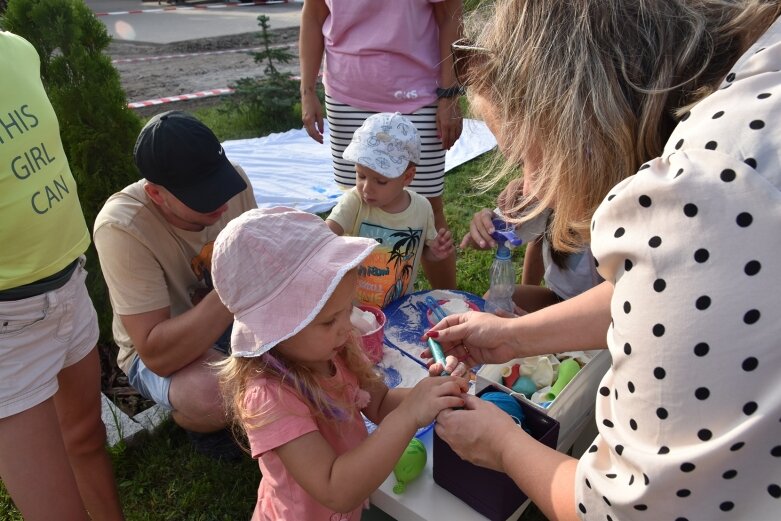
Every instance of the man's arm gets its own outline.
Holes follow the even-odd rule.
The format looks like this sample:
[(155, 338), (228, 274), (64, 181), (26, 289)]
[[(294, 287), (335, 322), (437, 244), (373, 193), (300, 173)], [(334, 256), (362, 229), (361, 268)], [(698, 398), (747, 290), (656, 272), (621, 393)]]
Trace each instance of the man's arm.
[(171, 318), (169, 307), (132, 315), (119, 315), (121, 320), (137, 351), (146, 366), (158, 375), (168, 376), (196, 360), (208, 350), (233, 321), (233, 315), (223, 305), (215, 291), (211, 291), (193, 308), (178, 316)]
[(108, 223), (97, 226), (94, 232), (93, 237), (104, 278), (108, 287), (114, 312), (120, 319), (132, 343), (146, 365), (157, 374), (166, 376), (184, 367), (198, 358), (209, 349), (231, 323), (233, 317), (222, 304), (214, 291), (209, 292), (198, 304), (180, 316), (171, 318), (170, 299), (168, 284), (162, 269), (151, 249), (122, 227)]

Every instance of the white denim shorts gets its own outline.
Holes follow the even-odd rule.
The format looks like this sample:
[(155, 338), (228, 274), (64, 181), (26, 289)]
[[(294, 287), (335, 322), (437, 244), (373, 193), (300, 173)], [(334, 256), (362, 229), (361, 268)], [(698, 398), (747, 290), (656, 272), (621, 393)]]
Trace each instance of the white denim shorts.
[(99, 335), (97, 316), (85, 284), (84, 256), (82, 257), (68, 282), (59, 289), (21, 300), (0, 302), (0, 418), (5, 418), (34, 407), (54, 395), (58, 389), (57, 376), (61, 370), (82, 360), (96, 345)]

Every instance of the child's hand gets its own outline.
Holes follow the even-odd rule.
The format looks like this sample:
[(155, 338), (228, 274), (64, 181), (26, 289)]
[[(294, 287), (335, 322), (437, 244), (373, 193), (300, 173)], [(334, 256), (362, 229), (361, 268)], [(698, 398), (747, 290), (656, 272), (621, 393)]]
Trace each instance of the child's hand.
[[(440, 376), (443, 371), (446, 371), (449, 375), (466, 379), (467, 383), (469, 380), (469, 368), (467, 365), (465, 360), (460, 360), (456, 357), (451, 355), (446, 357), (444, 366), (440, 363), (434, 362), (433, 358), (427, 359), (429, 374), (431, 376)], [(424, 358), (428, 358), (430, 355), (430, 348), (424, 352)]]
[(452, 235), (450, 231), (444, 228), (443, 228), (438, 231), (436, 238), (428, 244), (428, 257), (430, 260), (437, 261), (442, 260), (452, 255), (455, 250), (454, 243), (452, 239)]
[(461, 242), (460, 246), (463, 250), (470, 247), (478, 249), (490, 249), (496, 247), (496, 241), (490, 236), (495, 230), (491, 219), (496, 216), (490, 209), (483, 209), (475, 213), (470, 224), (470, 230), (464, 237)]
[(468, 390), (468, 382), (462, 378), (449, 376), (450, 377), (427, 377), (420, 381), (406, 396), (399, 407), (405, 415), (413, 419), (418, 428), (429, 425), (442, 410), (446, 409), (463, 407), (464, 401), (462, 394)]

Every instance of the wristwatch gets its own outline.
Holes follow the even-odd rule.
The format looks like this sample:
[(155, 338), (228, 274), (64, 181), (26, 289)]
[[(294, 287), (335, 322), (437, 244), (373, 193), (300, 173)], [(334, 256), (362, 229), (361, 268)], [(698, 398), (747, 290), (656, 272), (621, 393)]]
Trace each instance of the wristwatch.
[(463, 87), (459, 85), (455, 85), (444, 89), (439, 87), (436, 89), (436, 93), (437, 99), (447, 98), (451, 98), (463, 95), (464, 91)]

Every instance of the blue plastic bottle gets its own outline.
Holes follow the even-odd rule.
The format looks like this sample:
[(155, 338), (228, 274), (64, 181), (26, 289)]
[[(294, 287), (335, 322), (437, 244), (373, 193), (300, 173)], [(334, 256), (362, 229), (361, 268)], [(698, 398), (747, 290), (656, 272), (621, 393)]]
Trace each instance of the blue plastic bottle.
[(512, 315), (514, 311), (512, 296), (514, 292), (516, 279), (515, 270), (511, 257), (510, 246), (515, 247), (519, 246), (522, 242), (515, 234), (511, 225), (498, 218), (493, 220), (495, 231), (492, 235), (498, 244), (494, 260), (490, 269), (490, 288), (488, 297), (485, 304), (485, 310), (492, 313), (499, 311)]

